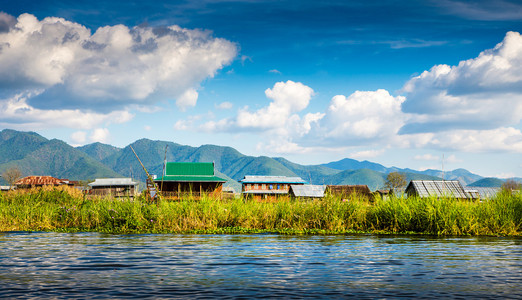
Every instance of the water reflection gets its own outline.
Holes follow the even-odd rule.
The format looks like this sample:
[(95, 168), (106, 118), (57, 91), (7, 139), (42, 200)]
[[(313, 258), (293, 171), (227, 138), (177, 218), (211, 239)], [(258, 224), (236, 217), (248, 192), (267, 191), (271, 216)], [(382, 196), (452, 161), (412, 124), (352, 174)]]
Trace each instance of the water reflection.
[(477, 298), (522, 297), (522, 250), (520, 238), (444, 238), (360, 235), (354, 236), (216, 235), (111, 235), (95, 233), (40, 233), (13, 232), (0, 234), (0, 297), (96, 298), (190, 297), (197, 298), (247, 297), (324, 298), (354, 297), (363, 298), (395, 298), (399, 297), (446, 298), (472, 297)]

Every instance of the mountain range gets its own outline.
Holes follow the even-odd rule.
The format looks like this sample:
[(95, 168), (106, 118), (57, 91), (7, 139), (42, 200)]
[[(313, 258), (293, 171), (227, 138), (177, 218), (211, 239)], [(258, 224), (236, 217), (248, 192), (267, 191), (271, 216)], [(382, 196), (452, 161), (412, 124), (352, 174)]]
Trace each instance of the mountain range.
[(133, 148), (141, 161), (150, 174), (162, 174), (164, 161), (189, 162), (214, 162), (217, 175), (228, 180), (227, 185), (233, 187), (236, 191), (240, 190), (240, 180), (246, 175), (269, 175), (298, 176), (313, 184), (366, 184), (373, 190), (383, 188), (388, 172), (400, 172), (406, 175), (406, 180), (440, 180), (443, 175), (445, 180), (459, 180), (463, 185), (500, 186), (503, 181), (497, 178), (486, 178), (463, 169), (458, 169), (444, 173), (438, 170), (430, 170), (420, 171), (393, 167), (389, 168), (377, 163), (346, 158), (338, 161), (317, 165), (300, 165), (279, 157), (269, 157), (265, 156), (255, 157), (245, 155), (230, 147), (207, 145), (195, 147), (164, 141), (155, 141), (147, 139), (140, 139), (123, 148), (101, 143), (94, 143), (79, 147), (73, 147), (60, 140), (54, 139), (49, 140), (34, 132), (25, 132), (6, 129), (0, 131), (0, 175), (8, 168), (17, 167), (21, 171), (23, 176), (36, 175), (46, 175), (73, 180), (94, 180), (95, 178), (130, 177), (143, 183), (146, 179), (145, 172), (131, 149)]

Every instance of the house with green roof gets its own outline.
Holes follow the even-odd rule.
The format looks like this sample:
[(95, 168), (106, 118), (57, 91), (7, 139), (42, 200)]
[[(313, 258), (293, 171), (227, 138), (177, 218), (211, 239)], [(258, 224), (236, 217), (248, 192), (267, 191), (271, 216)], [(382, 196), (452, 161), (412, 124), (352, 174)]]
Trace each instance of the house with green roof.
[(167, 162), (165, 166), (165, 172), (162, 177), (157, 178), (154, 180), (163, 197), (173, 199), (178, 199), (184, 196), (199, 198), (205, 194), (214, 197), (221, 197), (222, 193), (222, 188), (226, 180), (215, 175), (214, 163), (202, 162)]

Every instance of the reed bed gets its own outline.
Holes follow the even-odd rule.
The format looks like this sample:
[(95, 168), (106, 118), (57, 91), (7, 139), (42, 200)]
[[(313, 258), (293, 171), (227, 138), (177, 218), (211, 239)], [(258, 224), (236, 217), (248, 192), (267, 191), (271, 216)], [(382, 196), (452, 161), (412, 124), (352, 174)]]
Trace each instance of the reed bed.
[(347, 200), (330, 196), (318, 201), (301, 201), (257, 202), (240, 198), (231, 200), (222, 200), (205, 197), (199, 200), (187, 198), (180, 201), (162, 201), (158, 203), (151, 203), (140, 197), (134, 199), (86, 198), (76, 190), (64, 187), (0, 193), (0, 231), (63, 231), (67, 232), (90, 231), (113, 233), (248, 233), (269, 232), (285, 234), (334, 234), (357, 233), (455, 235), (481, 235), (522, 236), (522, 195), (501, 194), (486, 201), (464, 201), (448, 198), (391, 198), (387, 200), (370, 199), (355, 196)]

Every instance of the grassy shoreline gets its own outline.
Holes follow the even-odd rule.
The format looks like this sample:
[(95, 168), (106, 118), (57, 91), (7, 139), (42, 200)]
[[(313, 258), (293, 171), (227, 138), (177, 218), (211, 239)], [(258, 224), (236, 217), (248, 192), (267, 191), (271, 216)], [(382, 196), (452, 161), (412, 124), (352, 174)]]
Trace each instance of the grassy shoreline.
[(522, 195), (511, 195), (501, 194), (495, 198), (484, 202), (461, 201), (447, 198), (442, 199), (394, 198), (385, 201), (377, 200), (371, 203), (363, 198), (355, 197), (346, 201), (330, 196), (320, 201), (289, 201), (266, 203), (250, 201), (241, 199), (223, 200), (204, 198), (198, 201), (187, 200), (171, 202), (150, 203), (139, 197), (134, 199), (86, 198), (76, 190), (61, 187), (16, 192), (0, 193), (0, 231), (48, 231), (71, 232), (90, 231), (112, 233), (198, 233), (217, 234), (258, 233), (267, 232), (283, 234), (346, 234), (350, 233), (456, 235), (522, 236)]

